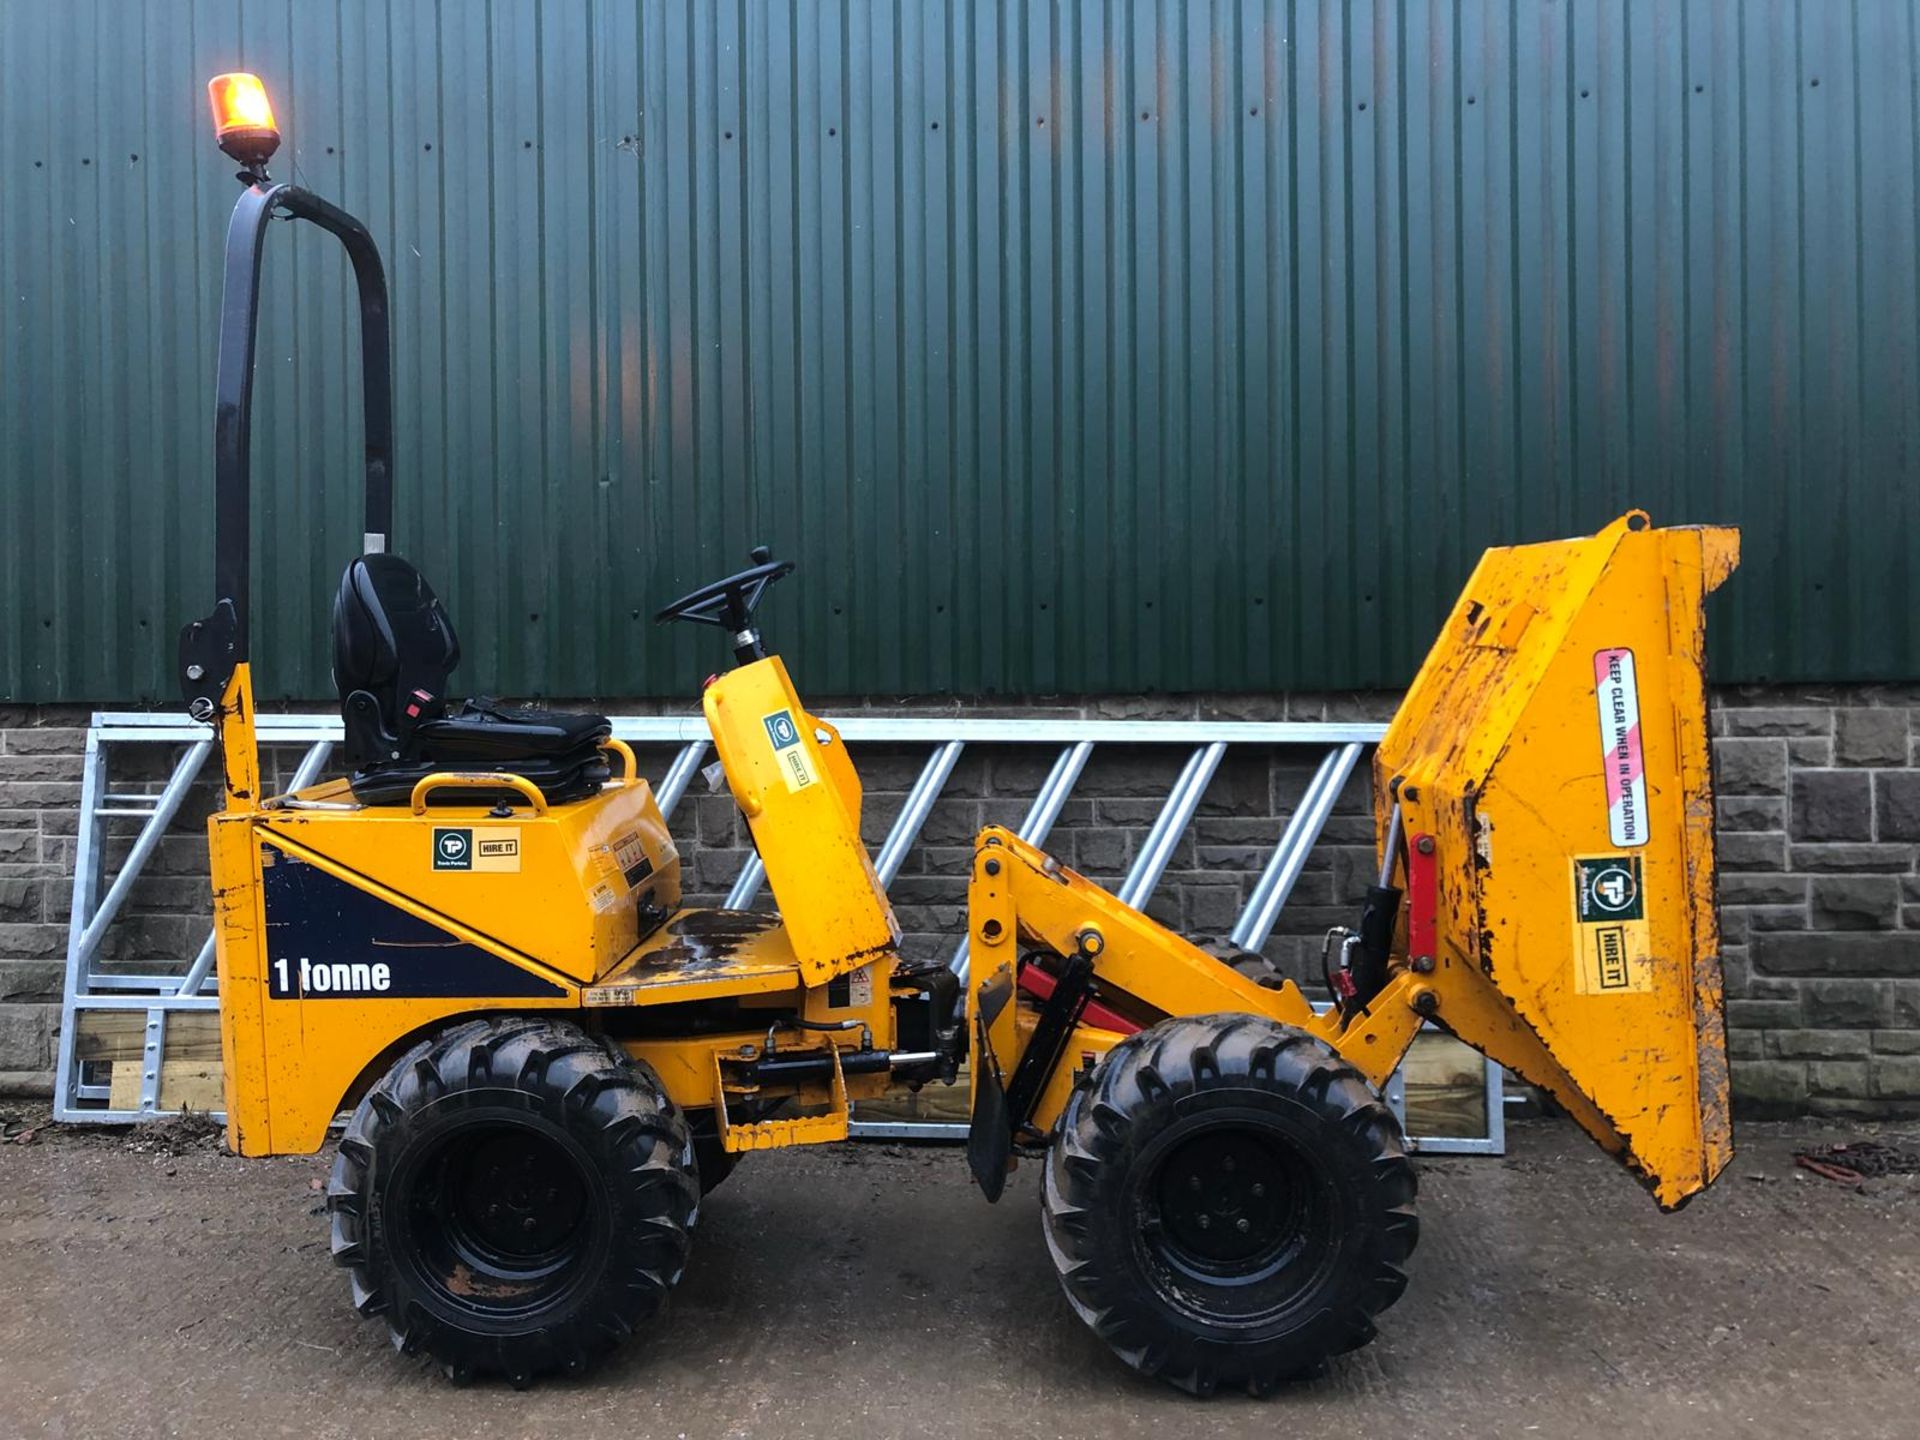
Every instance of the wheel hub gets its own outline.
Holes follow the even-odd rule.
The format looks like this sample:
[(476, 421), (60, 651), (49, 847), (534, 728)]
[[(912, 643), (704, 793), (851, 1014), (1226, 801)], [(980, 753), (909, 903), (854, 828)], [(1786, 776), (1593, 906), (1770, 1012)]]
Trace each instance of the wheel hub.
[(424, 1279), (449, 1302), (471, 1312), (498, 1316), (546, 1303), (569, 1287), (591, 1233), (591, 1197), (579, 1162), (557, 1138), (523, 1122), (462, 1126), (441, 1141), (429, 1158), (407, 1204), (407, 1224), (417, 1241)]
[(530, 1131), (510, 1131), (479, 1137), (454, 1163), (449, 1179), (450, 1218), (498, 1264), (538, 1265), (573, 1234), (581, 1218), (586, 1198), (575, 1174), (551, 1141)]
[(1189, 1268), (1213, 1275), (1240, 1275), (1276, 1260), (1300, 1235), (1303, 1205), (1293, 1166), (1284, 1152), (1260, 1136), (1243, 1130), (1221, 1130), (1199, 1134), (1170, 1153), (1161, 1168), (1155, 1195), (1159, 1235), (1171, 1259)]

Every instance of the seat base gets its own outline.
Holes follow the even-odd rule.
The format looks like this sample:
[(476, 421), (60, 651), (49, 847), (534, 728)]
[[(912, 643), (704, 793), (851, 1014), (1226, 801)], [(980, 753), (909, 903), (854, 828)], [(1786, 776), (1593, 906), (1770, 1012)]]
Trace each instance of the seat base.
[[(415, 785), (428, 775), (449, 770), (509, 774), (524, 778), (539, 788), (550, 804), (565, 804), (597, 794), (612, 772), (606, 756), (595, 747), (557, 758), (486, 762), (474, 760), (400, 761), (367, 767), (350, 774), (350, 785), (354, 798), (364, 806), (408, 805)], [(517, 791), (503, 786), (499, 791), (470, 788), (437, 790), (428, 796), (428, 806), (525, 806), (526, 798)]]
[(582, 749), (592, 750), (611, 733), (611, 723), (605, 716), (508, 706), (485, 697), (466, 700), (444, 717), (420, 722), (409, 737), (412, 758), (430, 758), (451, 765), (479, 765), (541, 759), (559, 759)]
[[(611, 733), (607, 717), (506, 706), (489, 699), (473, 699), (443, 718), (420, 723), (407, 738), (407, 752), (397, 759), (364, 765), (350, 776), (354, 798), (367, 805), (408, 804), (414, 787), (423, 777), (439, 771), (490, 772), (518, 775), (538, 786), (551, 804), (569, 803), (597, 792), (611, 774), (610, 764), (598, 745)], [(525, 803), (513, 790), (504, 787), (498, 791), (449, 789), (430, 796), (428, 804), (463, 806)]]

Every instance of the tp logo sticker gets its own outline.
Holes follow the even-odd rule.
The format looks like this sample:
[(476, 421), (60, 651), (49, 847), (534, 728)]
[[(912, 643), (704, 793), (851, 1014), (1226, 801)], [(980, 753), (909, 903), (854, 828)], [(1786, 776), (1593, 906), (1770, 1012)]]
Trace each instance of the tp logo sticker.
[(1573, 860), (1576, 907), (1576, 992), (1583, 994), (1645, 993), (1651, 990), (1650, 926), (1646, 923), (1640, 857), (1633, 855), (1578, 857)]
[(1579, 918), (1582, 923), (1644, 919), (1644, 906), (1641, 891), (1641, 861), (1636, 855), (1576, 858), (1576, 890)]
[(472, 833), (470, 828), (448, 828), (436, 827), (433, 832), (433, 870), (467, 871), (472, 869)]
[(1646, 787), (1640, 728), (1640, 716), (1633, 653), (1627, 648), (1600, 650), (1593, 655), (1610, 839), (1615, 846), (1639, 846), (1647, 843)]
[(763, 720), (779, 769), (789, 791), (795, 792), (814, 784), (818, 778), (791, 711), (784, 709), (764, 716)]

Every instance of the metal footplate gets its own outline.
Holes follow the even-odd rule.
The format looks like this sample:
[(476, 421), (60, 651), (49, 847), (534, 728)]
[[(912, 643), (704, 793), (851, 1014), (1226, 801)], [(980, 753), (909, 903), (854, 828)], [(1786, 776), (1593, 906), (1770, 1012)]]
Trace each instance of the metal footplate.
[(733, 1153), (847, 1139), (850, 1133), (850, 1107), (840, 1046), (828, 1045), (818, 1050), (780, 1051), (781, 1056), (799, 1062), (811, 1061), (827, 1080), (828, 1091), (824, 1109), (818, 1113), (735, 1124), (728, 1109), (759, 1095), (762, 1087), (754, 1071), (770, 1057), (755, 1056), (735, 1058), (715, 1053), (713, 1089), (716, 1129), (726, 1150)]

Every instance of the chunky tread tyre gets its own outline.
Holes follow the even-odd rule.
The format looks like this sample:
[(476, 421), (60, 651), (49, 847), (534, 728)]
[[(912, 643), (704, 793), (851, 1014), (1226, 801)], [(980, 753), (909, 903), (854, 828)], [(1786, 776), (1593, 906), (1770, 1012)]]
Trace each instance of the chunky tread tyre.
[[(1405, 1264), (1417, 1241), (1416, 1180), (1396, 1119), (1357, 1073), (1317, 1038), (1260, 1016), (1221, 1014), (1169, 1019), (1121, 1042), (1070, 1100), (1048, 1149), (1041, 1198), (1046, 1242), (1072, 1308), (1128, 1365), (1201, 1396), (1225, 1386), (1262, 1394), (1373, 1338), (1375, 1318), (1405, 1290)], [(1236, 1174), (1204, 1169), (1234, 1154), (1249, 1158)], [(1266, 1245), (1257, 1256), (1220, 1255), (1220, 1245)], [(1267, 1175), (1265, 1190), (1246, 1177)]]
[[(522, 1387), (546, 1372), (582, 1373), (656, 1311), (684, 1269), (699, 1195), (689, 1126), (650, 1068), (572, 1024), (534, 1016), (465, 1021), (426, 1039), (404, 1054), (358, 1105), (341, 1142), (327, 1189), (333, 1259), (349, 1270), (355, 1310), (385, 1319), (397, 1349), (430, 1355), (459, 1383), (496, 1373)], [(493, 1243), (517, 1225), (553, 1238), (536, 1257)], [(509, 1256), (505, 1271), (485, 1268), (501, 1253)], [(484, 1167), (503, 1155), (511, 1174), (503, 1184), (500, 1164)]]
[(1247, 949), (1227, 939), (1212, 939), (1199, 942), (1200, 949), (1229, 966), (1246, 978), (1265, 988), (1279, 989), (1286, 983), (1285, 978), (1276, 966), (1259, 952)]

